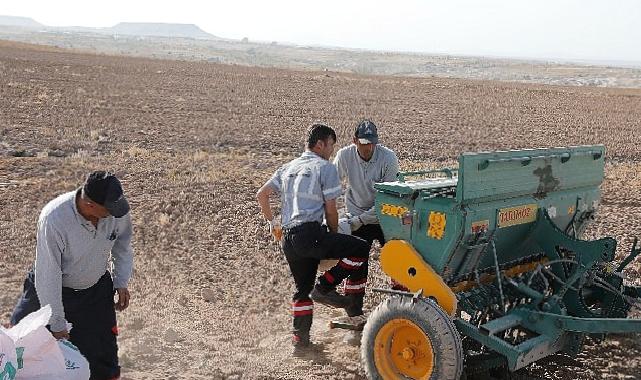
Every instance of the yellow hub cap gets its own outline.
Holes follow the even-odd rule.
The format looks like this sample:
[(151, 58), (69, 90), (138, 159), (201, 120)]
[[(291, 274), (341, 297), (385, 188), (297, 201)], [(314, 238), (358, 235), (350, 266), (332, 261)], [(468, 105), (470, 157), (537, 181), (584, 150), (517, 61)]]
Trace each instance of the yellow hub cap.
[(403, 359), (408, 360), (412, 360), (414, 357), (414, 352), (412, 348), (407, 347), (403, 349), (402, 354)]
[(433, 371), (434, 355), (431, 342), (421, 328), (414, 323), (406, 319), (393, 319), (387, 323), (380, 329), (375, 338), (374, 357), (376, 366), (379, 373), (384, 379), (397, 379), (401, 378), (422, 379), (429, 379)]

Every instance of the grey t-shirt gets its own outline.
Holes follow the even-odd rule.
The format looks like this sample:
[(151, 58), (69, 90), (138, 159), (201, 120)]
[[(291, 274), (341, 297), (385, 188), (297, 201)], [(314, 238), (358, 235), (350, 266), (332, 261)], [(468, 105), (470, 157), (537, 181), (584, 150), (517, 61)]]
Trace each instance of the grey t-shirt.
[(283, 227), (290, 227), (308, 222), (317, 222), (322, 223), (324, 215), (324, 205), (326, 201), (337, 198), (341, 193), (341, 187), (336, 167), (330, 162), (310, 151), (306, 151), (298, 158), (293, 160), (279, 168), (267, 183), (276, 191), (280, 193), (282, 207), (281, 210)]
[(376, 145), (374, 152), (369, 161), (363, 160), (358, 154), (356, 145), (352, 144), (339, 150), (336, 155), (334, 162), (338, 170), (341, 180), (347, 178), (347, 189), (345, 195), (346, 210), (353, 216), (360, 216), (363, 224), (377, 224), (378, 220), (374, 206), (376, 192), (374, 188), (374, 183), (394, 181), (399, 170), (398, 158), (393, 151), (380, 144)]
[(63, 331), (66, 327), (62, 298), (62, 287), (77, 289), (85, 289), (95, 285), (108, 268), (113, 265), (112, 274), (115, 289), (127, 287), (133, 269), (133, 252), (131, 244), (132, 226), (130, 213), (120, 218), (109, 217), (100, 219), (96, 228), (79, 213), (76, 204), (77, 190), (63, 194), (50, 202), (42, 209), (37, 226), (37, 238), (35, 268), (35, 284), (38, 297), (42, 306), (49, 304), (53, 310), (50, 322), (52, 331)]

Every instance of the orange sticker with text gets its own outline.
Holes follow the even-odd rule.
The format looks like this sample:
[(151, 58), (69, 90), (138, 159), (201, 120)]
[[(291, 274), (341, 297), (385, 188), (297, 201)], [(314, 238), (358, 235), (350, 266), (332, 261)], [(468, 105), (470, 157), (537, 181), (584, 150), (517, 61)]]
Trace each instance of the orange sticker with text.
[(536, 220), (538, 207), (537, 204), (529, 204), (520, 206), (505, 208), (499, 210), (497, 218), (497, 224), (499, 228), (508, 227), (516, 225), (534, 222)]

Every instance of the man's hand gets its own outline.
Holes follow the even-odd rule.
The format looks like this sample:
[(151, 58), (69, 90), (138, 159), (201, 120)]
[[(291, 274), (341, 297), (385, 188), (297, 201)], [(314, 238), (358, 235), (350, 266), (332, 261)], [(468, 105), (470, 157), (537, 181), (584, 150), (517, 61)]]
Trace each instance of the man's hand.
[(70, 339), (70, 335), (68, 331), (66, 329), (58, 332), (51, 332), (54, 338), (58, 340), (65, 339)]
[(270, 232), (273, 236), (275, 241), (279, 242), (282, 238), (283, 232), (281, 222), (277, 219), (275, 218), (269, 221), (268, 220)]
[(116, 289), (118, 296), (118, 300), (115, 304), (115, 309), (118, 311), (122, 311), (126, 309), (129, 305), (130, 298), (130, 294), (128, 290), (128, 288), (118, 288)]
[(356, 231), (357, 230), (363, 226), (363, 223), (360, 217), (361, 216), (351, 216), (353, 217), (349, 218), (348, 223), (350, 224), (352, 232)]
[(332, 199), (330, 200), (326, 200), (324, 205), (325, 217), (326, 222), (330, 232), (337, 233), (338, 231), (338, 213), (336, 205), (336, 199)]

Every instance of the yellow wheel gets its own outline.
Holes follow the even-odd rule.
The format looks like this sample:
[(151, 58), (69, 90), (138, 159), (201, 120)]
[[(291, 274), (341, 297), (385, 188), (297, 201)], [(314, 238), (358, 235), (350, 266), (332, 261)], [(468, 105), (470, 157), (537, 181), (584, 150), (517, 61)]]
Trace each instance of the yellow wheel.
[(374, 348), (375, 363), (378, 371), (384, 378), (393, 378), (401, 375), (414, 379), (429, 379), (433, 371), (434, 356), (430, 340), (417, 325), (406, 319), (392, 319), (379, 330), (375, 339)]
[(453, 380), (461, 377), (463, 366), (463, 352), (460, 336), (449, 316), (440, 307), (430, 300), (423, 299), (413, 300), (409, 297), (394, 296), (381, 303), (370, 316), (363, 332), (361, 347), (361, 357), (364, 368), (369, 379), (382, 379), (387, 380), (404, 379), (431, 380), (440, 379)]

